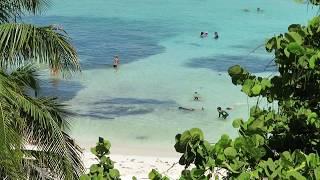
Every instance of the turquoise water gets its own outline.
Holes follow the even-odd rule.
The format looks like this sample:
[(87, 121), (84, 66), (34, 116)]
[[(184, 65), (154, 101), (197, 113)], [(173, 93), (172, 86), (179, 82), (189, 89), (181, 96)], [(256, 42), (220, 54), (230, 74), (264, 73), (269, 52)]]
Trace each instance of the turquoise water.
[[(45, 15), (31, 20), (41, 24), (61, 24), (70, 35), (79, 53), (83, 70), (79, 76), (53, 83), (49, 80), (45, 80), (43, 93), (59, 95), (76, 115), (72, 120), (72, 129), (71, 133), (83, 147), (91, 147), (100, 135), (111, 140), (114, 147), (115, 152), (128, 153), (135, 150), (142, 151), (146, 154), (157, 151), (159, 154), (173, 150), (174, 136), (178, 133), (193, 127), (199, 127), (204, 131), (207, 138), (212, 142), (216, 141), (224, 132), (235, 136), (236, 132), (232, 127), (232, 119), (240, 117), (246, 118), (248, 114), (248, 102), (254, 103), (241, 93), (239, 87), (233, 86), (226, 72), (228, 67), (235, 64), (241, 64), (253, 72), (265, 75), (272, 74), (273, 68), (270, 64), (271, 55), (265, 53), (264, 48), (255, 49), (263, 44), (267, 38), (286, 30), (289, 23), (300, 23), (305, 24), (310, 17), (314, 16), (316, 11), (310, 6), (295, 3), (290, 0), (232, 0), (228, 1), (218, 0), (87, 0), (78, 1), (74, 0), (66, 1), (56, 0)], [(217, 118), (216, 106), (232, 107), (229, 118), (225, 120)], [(116, 72), (111, 66), (114, 54), (119, 54), (122, 64)], [(178, 111), (179, 106), (198, 109), (194, 112)], [(192, 96), (196, 90), (201, 96), (201, 101), (197, 102), (193, 101)], [(201, 39), (198, 34), (202, 31), (209, 31), (209, 37)], [(212, 32), (219, 32), (220, 37), (217, 41), (212, 38)], [(264, 12), (256, 13), (257, 6), (261, 8)], [(245, 13), (243, 9), (250, 9)], [(199, 110), (204, 107), (204, 111)]]

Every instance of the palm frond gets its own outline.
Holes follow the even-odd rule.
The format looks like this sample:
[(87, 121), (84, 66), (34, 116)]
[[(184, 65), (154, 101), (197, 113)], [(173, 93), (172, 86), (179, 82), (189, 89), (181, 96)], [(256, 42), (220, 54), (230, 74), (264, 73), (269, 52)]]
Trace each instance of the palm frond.
[(24, 158), (24, 169), (28, 170), (33, 178), (34, 179), (79, 179), (80, 175), (84, 172), (84, 169), (81, 160), (81, 153), (79, 147), (73, 143), (73, 141), (68, 135), (64, 133), (65, 135), (65, 141), (67, 149), (65, 148), (66, 152), (62, 157), (61, 155), (51, 151), (37, 150), (23, 150), (23, 153), (29, 158)]
[[(22, 154), (20, 150), (22, 142), (21, 130), (24, 125), (20, 118), (14, 118), (18, 114), (6, 101), (1, 94), (0, 96), (0, 179), (8, 178), (9, 179), (22, 179), (21, 176), (22, 172), (21, 163)], [(11, 81), (4, 76), (0, 76), (0, 84), (8, 85)], [(0, 93), (6, 87), (0, 86)], [(12, 151), (13, 148), (16, 151)], [(8, 93), (4, 95), (9, 95)]]
[(22, 16), (22, 15), (27, 13), (30, 14), (37, 14), (41, 13), (41, 11), (45, 10), (49, 5), (49, 1), (45, 0), (0, 0), (0, 22), (10, 22), (10, 21)]
[[(7, 136), (14, 137), (15, 134), (17, 138), (23, 137), (27, 144), (35, 144), (38, 154), (38, 156), (32, 154), (31, 158), (25, 153), (23, 147), (22, 149), (24, 157), (19, 159), (21, 159), (25, 162), (36, 162), (31, 160), (37, 159), (37, 163), (29, 164), (28, 167), (33, 169), (31, 176), (37, 175), (44, 177), (57, 176), (58, 179), (78, 179), (83, 171), (83, 167), (80, 156), (81, 152), (80, 149), (66, 133), (63, 129), (68, 130), (68, 122), (64, 119), (68, 114), (64, 107), (53, 98), (36, 98), (30, 97), (24, 94), (19, 83), (9, 82), (12, 81), (12, 77), (0, 70), (0, 103), (0, 115), (2, 109), (5, 116), (0, 123), (0, 134), (4, 137), (0, 142), (1, 144), (8, 144), (6, 146), (11, 155), (21, 149), (22, 141), (12, 138), (9, 142)], [(6, 176), (11, 175), (6, 173), (10, 169), (8, 164), (5, 169), (0, 169), (4, 174)], [(19, 167), (19, 161), (16, 165), (18, 172), (20, 165)], [(14, 142), (16, 142), (15, 148), (11, 148)], [(53, 171), (54, 167), (59, 169), (57, 171)], [(2, 107), (2, 104), (6, 105), (6, 108)], [(15, 123), (17, 122), (23, 121), (23, 123)], [(44, 156), (40, 156), (40, 152)], [(47, 172), (43, 172), (46, 170), (50, 170)], [(8, 159), (4, 159), (3, 160), (8, 161)]]
[(9, 65), (13, 65), (20, 66), (26, 63), (31, 62), (35, 62), (43, 64), (49, 64), (50, 69), (59, 70), (65, 70), (74, 71), (80, 69), (78, 58), (76, 51), (71, 44), (69, 39), (64, 31), (60, 29), (53, 26), (39, 27), (29, 24), (22, 24), (6, 23), (0, 25), (0, 64), (5, 67)]
[(23, 89), (26, 88), (30, 88), (36, 92), (36, 94), (39, 90), (40, 89), (37, 77), (38, 77), (37, 70), (37, 69), (34, 65), (30, 64), (28, 64), (28, 65), (20, 67), (11, 72), (9, 77)]

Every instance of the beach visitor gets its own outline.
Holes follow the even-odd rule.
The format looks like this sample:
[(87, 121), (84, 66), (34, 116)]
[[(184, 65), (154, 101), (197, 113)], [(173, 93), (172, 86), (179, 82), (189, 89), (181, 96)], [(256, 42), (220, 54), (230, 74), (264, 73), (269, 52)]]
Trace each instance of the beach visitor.
[(120, 60), (118, 55), (116, 55), (115, 57), (114, 55), (113, 63), (113, 67), (116, 68), (117, 68), (120, 63)]
[(188, 108), (180, 106), (178, 108), (179, 110), (183, 110), (194, 111), (196, 109), (192, 108)]
[(208, 32), (201, 32), (200, 35), (201, 38), (204, 38), (208, 36)]
[(214, 32), (214, 39), (218, 39), (219, 37), (218, 33), (216, 32)]
[(199, 101), (200, 100), (200, 96), (199, 96), (198, 92), (194, 92), (194, 95), (193, 96), (195, 101)]
[(244, 12), (249, 12), (249, 9), (243, 9)]
[(221, 116), (224, 120), (225, 119), (230, 115), (224, 110), (223, 111), (221, 107), (217, 107), (217, 110), (219, 114), (219, 119)]
[(204, 36), (204, 32), (201, 32), (200, 35), (201, 38), (205, 37)]

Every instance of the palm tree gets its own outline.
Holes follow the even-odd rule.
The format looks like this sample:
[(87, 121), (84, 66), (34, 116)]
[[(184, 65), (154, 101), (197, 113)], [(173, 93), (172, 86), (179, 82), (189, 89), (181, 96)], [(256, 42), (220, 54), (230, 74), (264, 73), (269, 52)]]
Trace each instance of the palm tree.
[[(35, 66), (27, 65), (35, 62), (48, 64), (49, 67), (55, 71), (68, 72), (76, 71), (80, 69), (76, 52), (70, 43), (69, 39), (64, 31), (54, 26), (39, 27), (34, 25), (21, 23), (20, 17), (27, 13), (36, 14), (48, 4), (45, 0), (0, 0), (0, 101), (0, 178), (5, 179), (78, 179), (83, 171), (83, 166), (80, 159), (80, 149), (67, 134), (68, 124), (66, 117), (69, 113), (65, 110), (64, 106), (57, 102), (55, 98), (30, 96), (31, 91), (37, 92), (39, 88)], [(18, 18), (20, 23), (16, 23)]]

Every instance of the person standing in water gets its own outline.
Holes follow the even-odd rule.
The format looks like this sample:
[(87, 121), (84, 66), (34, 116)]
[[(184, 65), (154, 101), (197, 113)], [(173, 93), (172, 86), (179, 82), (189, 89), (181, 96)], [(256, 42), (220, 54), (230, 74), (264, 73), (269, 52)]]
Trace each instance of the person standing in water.
[(114, 55), (113, 63), (113, 67), (116, 68), (119, 66), (120, 62), (119, 56), (117, 54), (115, 57)]
[(200, 94), (199, 96), (198, 92), (194, 92), (194, 95), (193, 96), (195, 101), (199, 101), (200, 99)]
[(219, 37), (218, 33), (216, 32), (214, 32), (214, 39), (218, 39)]

